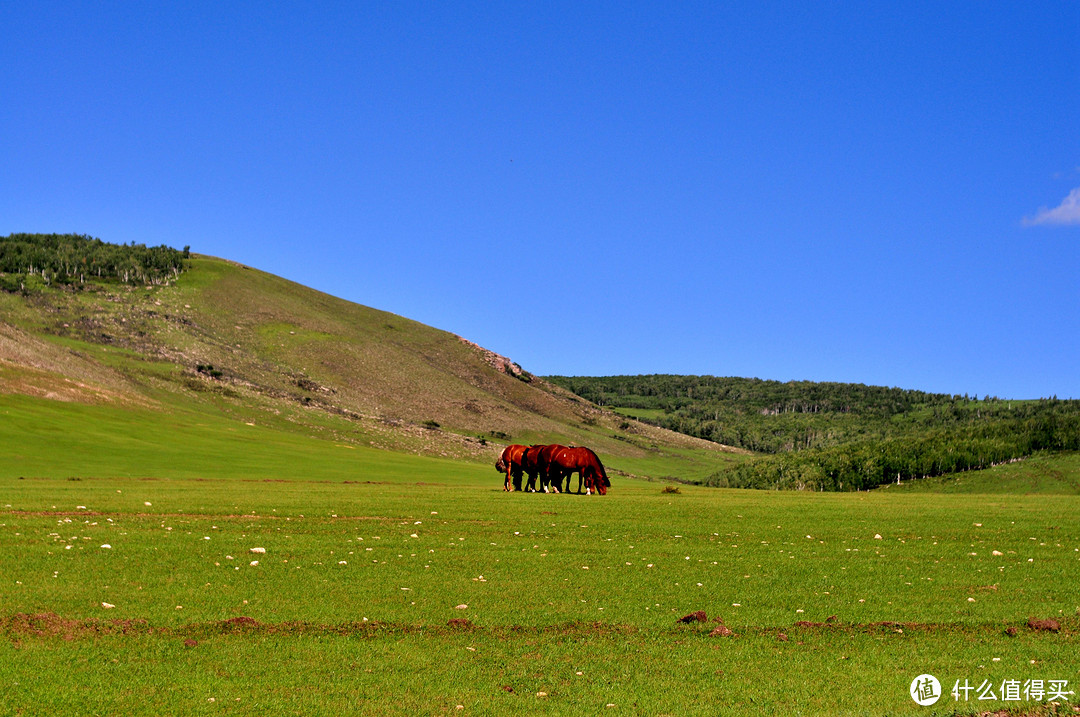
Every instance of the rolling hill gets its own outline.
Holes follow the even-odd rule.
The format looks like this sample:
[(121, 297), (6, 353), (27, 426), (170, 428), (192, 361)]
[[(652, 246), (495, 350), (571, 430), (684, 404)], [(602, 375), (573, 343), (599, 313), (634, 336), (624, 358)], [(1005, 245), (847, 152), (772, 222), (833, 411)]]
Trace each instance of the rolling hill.
[[(509, 442), (558, 442), (593, 446), (614, 470), (629, 474), (698, 479), (740, 458), (743, 452), (629, 419), (596, 406), (529, 373), (511, 361), (455, 335), (399, 316), (348, 302), (235, 262), (191, 254), (182, 273), (163, 284), (104, 282), (73, 286), (55, 282), (29, 291), (0, 291), (0, 404), (19, 407), (24, 424), (34, 416), (52, 415), (73, 432), (97, 420), (119, 420), (117, 431), (140, 433), (151, 445), (175, 442), (185, 432), (178, 426), (247, 426), (265, 431), (265, 441), (288, 435), (406, 453), (487, 463)], [(32, 440), (35, 433), (24, 431), (19, 440)], [(62, 416), (78, 416), (65, 425)], [(8, 441), (15, 441), (8, 421)]]
[[(1034, 400), (1005, 400), (989, 396), (978, 398), (848, 383), (782, 382), (730, 377), (649, 375), (645, 376), (575, 377), (552, 376), (547, 379), (601, 405), (645, 422), (753, 451), (757, 457), (707, 478), (705, 484), (741, 488), (789, 488), (811, 490), (863, 490), (899, 482), (985, 470), (1040, 455), (1062, 455), (1066, 467), (1069, 452), (1080, 451), (1080, 401), (1049, 398)], [(1036, 485), (1075, 492), (1071, 481), (1035, 481)], [(1003, 492), (1008, 480), (998, 477), (992, 492)]]

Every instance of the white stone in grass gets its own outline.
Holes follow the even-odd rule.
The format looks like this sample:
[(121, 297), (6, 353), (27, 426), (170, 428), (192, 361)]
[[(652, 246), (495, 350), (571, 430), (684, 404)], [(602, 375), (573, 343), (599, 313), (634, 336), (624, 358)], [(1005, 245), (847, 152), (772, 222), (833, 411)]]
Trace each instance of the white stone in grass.
[(881, 535), (879, 534), (875, 534), (874, 537), (875, 540), (881, 540), (883, 539)]
[(111, 549), (112, 546), (111, 545), (106, 543), (107, 544), (102, 544), (100, 547), (103, 549)]
[(263, 547), (254, 547), (249, 549), (249, 552), (255, 554), (265, 554), (267, 550)]
[(466, 604), (460, 604), (455, 606), (455, 609), (459, 610), (463, 610), (468, 609), (468, 605)]
[(257, 566), (259, 563), (259, 561), (255, 560), (254, 560), (249, 563), (250, 566)]
[(101, 604), (103, 608), (107, 609), (111, 609), (115, 608), (115, 605), (106, 602), (102, 602)]

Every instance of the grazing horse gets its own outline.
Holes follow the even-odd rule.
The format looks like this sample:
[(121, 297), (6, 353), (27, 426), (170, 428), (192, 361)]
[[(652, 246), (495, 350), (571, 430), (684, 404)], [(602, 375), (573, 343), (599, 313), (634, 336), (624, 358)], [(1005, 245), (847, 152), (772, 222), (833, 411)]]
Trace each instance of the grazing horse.
[(545, 445), (532, 445), (525, 450), (521, 458), (521, 463), (522, 471), (529, 476), (525, 486), (525, 490), (535, 492), (536, 480), (537, 475), (542, 473), (541, 463), (541, 452)]
[(553, 455), (548, 469), (553, 480), (561, 489), (565, 480), (565, 487), (564, 492), (569, 493), (572, 475), (576, 471), (579, 476), (579, 484), (578, 491), (580, 495), (583, 479), (583, 475), (576, 459), (577, 446), (564, 447)]
[(495, 465), (496, 470), (501, 473), (505, 473), (504, 491), (521, 490), (522, 486), (522, 457), (526, 450), (526, 446), (515, 444), (505, 447)]
[[(548, 493), (551, 489), (552, 477), (550, 469), (552, 455), (565, 447), (557, 444), (537, 444), (529, 447), (524, 453), (521, 460), (522, 470), (529, 476), (526, 485), (526, 490), (534, 492), (541, 490)], [(537, 476), (540, 480), (538, 489), (536, 481)]]
[(561, 486), (561, 476), (560, 471), (555, 462), (556, 456), (565, 451), (568, 447), (558, 444), (552, 444), (541, 448), (539, 463), (540, 464), (541, 486), (545, 493), (551, 491), (558, 493)]
[(597, 455), (591, 449), (583, 447), (565, 448), (554, 455), (550, 470), (560, 485), (564, 477), (566, 482), (565, 491), (570, 492), (570, 480), (573, 473), (577, 472), (579, 476), (578, 492), (580, 495), (583, 482), (589, 494), (594, 491), (602, 495), (606, 494), (610, 483), (605, 470)]

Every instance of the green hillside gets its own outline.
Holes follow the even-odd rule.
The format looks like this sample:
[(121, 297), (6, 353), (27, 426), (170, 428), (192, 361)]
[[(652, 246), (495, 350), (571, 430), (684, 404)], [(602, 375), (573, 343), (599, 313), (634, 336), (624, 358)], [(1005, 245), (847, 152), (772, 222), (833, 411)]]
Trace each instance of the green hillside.
[[(593, 446), (615, 472), (699, 480), (741, 456), (727, 448), (641, 423), (601, 409), (523, 371), (517, 364), (454, 335), (390, 313), (354, 304), (234, 262), (189, 254), (178, 272), (140, 282), (86, 274), (82, 282), (39, 281), (0, 293), (0, 408), (25, 416), (0, 428), (0, 442), (27, 447), (48, 434), (51, 425), (67, 439), (86, 434), (91, 426), (118, 426), (97, 436), (95, 445), (118, 471), (159, 472), (179, 463), (156, 460), (175, 451), (175, 436), (186, 439), (185, 451), (199, 452), (219, 439), (196, 434), (210, 426), (214, 437), (257, 429), (268, 442), (324, 441), (491, 465), (506, 442), (559, 442)], [(8, 471), (35, 474), (32, 457), (9, 465)], [(154, 448), (141, 454), (126, 444), (135, 438)], [(83, 238), (74, 247), (98, 251), (96, 242)], [(147, 460), (120, 467), (140, 454)], [(13, 235), (24, 246), (29, 235)], [(0, 250), (13, 238), (0, 239)]]
[[(254, 476), (279, 461), (334, 478), (363, 473), (375, 454), (365, 450), (361, 462), (340, 460), (341, 445), (490, 466), (506, 443), (555, 442), (593, 446), (614, 473), (730, 487), (852, 490), (982, 469), (1037, 455), (1080, 450), (1080, 401), (1017, 401), (945, 395), (855, 384), (769, 381), (703, 376), (536, 377), (508, 359), (453, 334), (389, 313), (348, 302), (240, 264), (163, 247), (109, 244), (83, 235), (18, 235), (0, 238), (0, 411), (14, 418), (0, 426), (0, 444), (13, 456), (1, 469), (10, 476), (103, 474), (189, 476), (211, 464), (235, 466), (238, 474)], [(259, 458), (245, 463), (243, 446), (260, 442)], [(1052, 484), (1068, 492), (1070, 478)]]
[(975, 398), (855, 384), (763, 381), (759, 379), (656, 375), (601, 377), (549, 377), (551, 381), (601, 404), (656, 425), (764, 454), (707, 478), (706, 484), (729, 487), (863, 490), (894, 482), (985, 469), (1038, 454), (1080, 450), (1080, 401), (1049, 399), (1010, 402), (993, 397)]

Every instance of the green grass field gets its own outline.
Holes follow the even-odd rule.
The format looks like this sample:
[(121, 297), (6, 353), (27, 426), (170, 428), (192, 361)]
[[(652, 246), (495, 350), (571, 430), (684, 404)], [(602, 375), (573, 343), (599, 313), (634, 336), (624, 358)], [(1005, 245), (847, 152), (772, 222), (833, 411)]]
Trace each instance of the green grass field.
[(887, 486), (889, 491), (910, 492), (962, 493), (1013, 494), (1080, 494), (1080, 454), (1067, 453), (1058, 455), (1038, 455), (986, 470), (955, 474)]
[[(853, 494), (809, 494), (681, 488), (663, 493), (663, 484), (616, 478), (608, 496), (506, 494), (490, 465), (389, 453), (212, 417), (94, 407), (6, 396), (0, 404), (0, 634), (0, 714), (509, 714), (524, 711), (551, 714), (975, 714), (1010, 708), (1030, 713), (1036, 702), (945, 698), (933, 707), (918, 707), (907, 693), (913, 677), (930, 672), (946, 686), (1032, 680), (1080, 682), (1076, 635), (1080, 627), (1078, 495), (895, 491)], [(1076, 482), (1076, 457), (1064, 457), (1047, 469)], [(1029, 618), (1057, 620), (1059, 631), (1030, 629)], [(704, 609), (709, 622), (680, 624), (678, 617)], [(734, 635), (710, 636), (720, 617)]]

